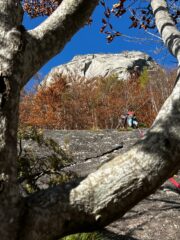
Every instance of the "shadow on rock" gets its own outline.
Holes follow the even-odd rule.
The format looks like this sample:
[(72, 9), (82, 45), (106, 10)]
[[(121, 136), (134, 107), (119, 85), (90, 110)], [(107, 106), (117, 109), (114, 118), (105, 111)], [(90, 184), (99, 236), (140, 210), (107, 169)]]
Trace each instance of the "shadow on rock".
[(103, 240), (138, 240), (140, 239), (136, 238), (126, 235), (123, 235), (119, 234), (121, 235), (112, 232), (108, 230), (103, 230), (101, 233), (103, 237)]

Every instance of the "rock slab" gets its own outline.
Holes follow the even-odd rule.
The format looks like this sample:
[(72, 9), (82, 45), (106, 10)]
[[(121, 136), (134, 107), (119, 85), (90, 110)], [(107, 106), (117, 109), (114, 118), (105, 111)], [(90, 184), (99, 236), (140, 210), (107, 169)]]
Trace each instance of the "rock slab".
[[(107, 226), (104, 230), (100, 231), (101, 239), (106, 240), (180, 240), (180, 194), (174, 192), (170, 190), (166, 190), (158, 189), (156, 192), (142, 201), (133, 208), (120, 219)], [(67, 170), (74, 171), (80, 176), (84, 177), (89, 173), (95, 171), (100, 165), (116, 156), (128, 150), (140, 137), (138, 130), (117, 132), (116, 130), (88, 131), (79, 131), (45, 130), (44, 134), (46, 138), (53, 138), (59, 145), (73, 160), (71, 165), (67, 167)], [(40, 161), (46, 161), (50, 153), (49, 153), (47, 149), (38, 147), (36, 143), (24, 142), (24, 148), (31, 147), (35, 155), (34, 157), (37, 158), (41, 157)], [(180, 181), (180, 174), (177, 175), (177, 180)], [(141, 130), (145, 133), (145, 129)]]

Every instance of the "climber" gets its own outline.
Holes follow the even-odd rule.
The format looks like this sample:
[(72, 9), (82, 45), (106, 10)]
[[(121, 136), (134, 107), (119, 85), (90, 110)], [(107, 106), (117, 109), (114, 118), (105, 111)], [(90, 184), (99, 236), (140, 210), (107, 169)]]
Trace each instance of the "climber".
[(126, 119), (127, 125), (128, 126), (134, 128), (138, 128), (138, 122), (134, 112), (130, 111), (128, 111), (128, 113), (126, 115), (127, 121)]
[(136, 117), (134, 112), (130, 111), (129, 110), (126, 114), (122, 114), (118, 120), (118, 123), (116, 128), (120, 128), (118, 127), (125, 128), (129, 127), (134, 128), (138, 128), (138, 121)]

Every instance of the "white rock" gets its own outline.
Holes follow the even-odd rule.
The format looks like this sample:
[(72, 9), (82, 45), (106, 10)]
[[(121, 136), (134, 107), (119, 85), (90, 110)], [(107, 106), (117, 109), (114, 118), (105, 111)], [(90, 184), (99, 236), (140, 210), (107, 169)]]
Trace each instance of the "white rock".
[(158, 67), (157, 63), (154, 62), (150, 56), (142, 52), (138, 51), (127, 51), (122, 53), (114, 54), (95, 54), (79, 55), (74, 57), (69, 63), (61, 65), (52, 69), (50, 73), (46, 76), (44, 80), (47, 86), (54, 80), (55, 76), (68, 76), (70, 82), (75, 80), (85, 79), (89, 79), (97, 77), (106, 77), (112, 75), (116, 75), (119, 80), (125, 80), (129, 78), (133, 73), (142, 71), (144, 67), (146, 67), (151, 70), (152, 70)]

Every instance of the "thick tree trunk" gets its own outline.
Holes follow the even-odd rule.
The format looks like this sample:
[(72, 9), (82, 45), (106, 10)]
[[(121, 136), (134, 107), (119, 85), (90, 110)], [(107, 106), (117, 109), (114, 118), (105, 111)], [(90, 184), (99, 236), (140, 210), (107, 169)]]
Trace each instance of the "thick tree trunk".
[(5, 91), (1, 94), (0, 117), (0, 180), (0, 228), (0, 233), (1, 239), (6, 240), (15, 239), (16, 234), (17, 234), (19, 218), (19, 190), (17, 184), (17, 136), (18, 115), (19, 95), (19, 88), (14, 84), (14, 80), (11, 76), (0, 78), (1, 84), (4, 84)]
[(18, 56), (21, 44), (20, 33), (16, 27), (21, 24), (22, 16), (22, 10), (20, 5), (20, 1), (8, 0), (0, 0), (0, 40), (1, 44), (0, 53), (0, 235), (2, 240), (12, 240), (16, 239), (19, 227), (18, 222), (19, 222), (20, 206), (19, 207), (20, 200), (17, 182), (17, 137), (18, 115), (19, 99), (20, 91), (18, 75), (18, 65), (17, 56)]

